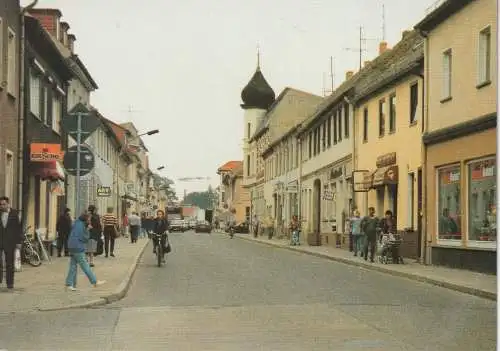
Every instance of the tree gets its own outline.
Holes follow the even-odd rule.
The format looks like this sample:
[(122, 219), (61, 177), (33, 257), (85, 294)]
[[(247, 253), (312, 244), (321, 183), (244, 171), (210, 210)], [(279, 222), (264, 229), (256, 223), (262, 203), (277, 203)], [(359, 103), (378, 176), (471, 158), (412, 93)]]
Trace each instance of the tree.
[(187, 194), (183, 201), (183, 205), (191, 205), (196, 206), (203, 209), (209, 209), (213, 208), (213, 204), (215, 193), (210, 185), (207, 191), (199, 192), (192, 192)]
[(175, 182), (167, 177), (164, 177), (157, 174), (153, 174), (153, 180), (154, 186), (160, 189), (164, 190), (169, 200), (172, 200), (177, 201), (178, 199), (176, 195), (175, 188), (173, 187), (174, 183)]

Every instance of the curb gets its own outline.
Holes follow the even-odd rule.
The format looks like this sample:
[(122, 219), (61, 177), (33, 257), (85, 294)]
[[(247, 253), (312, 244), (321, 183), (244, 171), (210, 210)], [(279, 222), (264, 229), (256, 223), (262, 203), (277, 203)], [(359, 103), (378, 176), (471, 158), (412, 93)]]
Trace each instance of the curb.
[(296, 247), (282, 246), (271, 241), (269, 242), (253, 240), (253, 239), (241, 236), (235, 236), (236, 238), (264, 245), (271, 246), (290, 251), (298, 252), (309, 255), (334, 261), (353, 266), (356, 266), (370, 270), (401, 277), (416, 281), (433, 285), (463, 293), (491, 300), (497, 301), (497, 293), (460, 285), (423, 276), (416, 274), (392, 270), (378, 265), (372, 265), (339, 257), (330, 256), (326, 254), (313, 252)]
[(149, 240), (146, 240), (145, 243), (136, 256), (125, 277), (122, 282), (114, 292), (108, 295), (89, 301), (82, 303), (69, 305), (60, 307), (50, 308), (39, 308), (36, 310), (42, 312), (57, 311), (76, 309), (92, 308), (94, 307), (101, 306), (115, 302), (125, 297), (131, 285), (131, 283), (139, 262), (145, 250), (149, 243)]

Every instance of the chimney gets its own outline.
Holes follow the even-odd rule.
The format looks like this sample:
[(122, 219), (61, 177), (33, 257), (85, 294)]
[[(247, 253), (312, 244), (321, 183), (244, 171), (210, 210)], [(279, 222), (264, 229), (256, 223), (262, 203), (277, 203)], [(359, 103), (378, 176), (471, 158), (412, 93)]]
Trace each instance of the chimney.
[(406, 37), (408, 37), (406, 36), (412, 32), (409, 30), (404, 30), (402, 33), (402, 39), (404, 39)]
[(384, 52), (388, 50), (388, 43), (385, 41), (383, 41), (379, 43), (379, 55), (383, 54)]
[(62, 15), (58, 9), (51, 9), (36, 8), (28, 10), (28, 13), (37, 19), (41, 24), (44, 29), (57, 39), (59, 36), (58, 32), (59, 28), (60, 19)]
[(68, 47), (68, 31), (70, 28), (69, 24), (66, 22), (61, 22), (60, 27), (61, 28), (60, 41), (65, 47)]
[(352, 71), (347, 71), (345, 76), (346, 80), (346, 81), (350, 79), (354, 74), (354, 72)]
[(365, 63), (363, 64), (365, 68), (371, 61), (367, 60), (363, 62)]
[(73, 34), (68, 34), (67, 36), (68, 40), (68, 44), (67, 46), (71, 53), (74, 53), (74, 43), (76, 40), (76, 36)]

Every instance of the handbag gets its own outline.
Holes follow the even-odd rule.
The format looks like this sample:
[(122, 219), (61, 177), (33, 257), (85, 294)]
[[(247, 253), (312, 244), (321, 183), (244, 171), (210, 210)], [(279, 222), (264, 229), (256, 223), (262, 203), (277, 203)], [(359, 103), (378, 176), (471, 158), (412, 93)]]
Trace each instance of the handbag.
[(115, 239), (120, 237), (120, 231), (116, 228), (118, 227), (113, 227), (114, 233), (114, 235), (113, 233)]

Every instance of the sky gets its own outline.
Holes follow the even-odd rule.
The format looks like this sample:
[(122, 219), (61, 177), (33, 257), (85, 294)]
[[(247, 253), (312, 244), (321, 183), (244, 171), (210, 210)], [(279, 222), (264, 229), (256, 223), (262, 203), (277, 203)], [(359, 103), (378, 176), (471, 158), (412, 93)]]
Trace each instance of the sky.
[[(160, 134), (145, 137), (144, 142), (149, 149), (150, 169), (165, 166), (161, 174), (174, 180), (177, 193), (205, 190), (209, 184), (218, 186), (217, 168), (229, 160), (243, 160), (242, 142), (244, 127), (240, 93), (255, 71), (259, 47), (262, 72), (277, 95), (288, 86), (322, 96), (326, 80), (326, 89), (330, 90), (330, 57), (334, 56), (334, 79), (336, 87), (344, 80), (346, 71), (359, 69), (359, 27), (363, 26), (364, 38), (363, 60), (370, 60), (377, 56), (378, 44), (384, 37), (383, 22), (385, 16), (385, 39), (391, 47), (401, 39), (402, 31), (413, 27), (436, 0), (354, 0), (346, 1), (316, 0), (144, 0), (40, 0), (36, 8), (58, 8), (63, 14), (62, 20), (70, 24), (70, 32), (76, 36), (75, 50), (99, 85), (99, 89), (91, 96), (91, 102), (104, 116), (119, 123), (132, 121), (140, 132), (159, 128)], [(211, 177), (208, 181), (179, 182), (179, 177)], [(21, 0), (21, 6), (32, 1)]]

